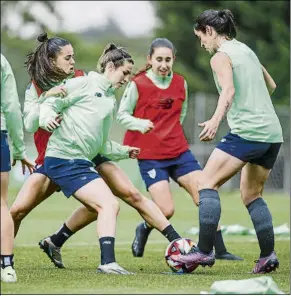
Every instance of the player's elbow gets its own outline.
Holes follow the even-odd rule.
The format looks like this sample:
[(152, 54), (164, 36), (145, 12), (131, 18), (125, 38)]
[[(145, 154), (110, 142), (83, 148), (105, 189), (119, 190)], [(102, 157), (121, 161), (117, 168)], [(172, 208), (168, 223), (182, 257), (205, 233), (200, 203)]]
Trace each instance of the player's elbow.
[(232, 86), (231, 86), (227, 88), (227, 92), (230, 98), (233, 99), (235, 95), (235, 88)]
[(273, 81), (270, 87), (272, 91), (273, 93), (277, 87), (276, 83)]

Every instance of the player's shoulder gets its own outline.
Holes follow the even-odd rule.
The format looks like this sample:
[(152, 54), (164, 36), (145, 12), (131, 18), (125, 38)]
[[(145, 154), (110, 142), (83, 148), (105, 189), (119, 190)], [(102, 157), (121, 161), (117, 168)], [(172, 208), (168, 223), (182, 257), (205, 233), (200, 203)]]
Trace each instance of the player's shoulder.
[(186, 80), (184, 76), (177, 72), (173, 72), (173, 80), (177, 83), (181, 83), (185, 84), (186, 82)]
[(216, 69), (222, 66), (226, 63), (228, 63), (230, 62), (230, 58), (229, 57), (226, 53), (219, 51), (212, 56), (210, 60), (210, 64), (212, 68), (212, 69)]

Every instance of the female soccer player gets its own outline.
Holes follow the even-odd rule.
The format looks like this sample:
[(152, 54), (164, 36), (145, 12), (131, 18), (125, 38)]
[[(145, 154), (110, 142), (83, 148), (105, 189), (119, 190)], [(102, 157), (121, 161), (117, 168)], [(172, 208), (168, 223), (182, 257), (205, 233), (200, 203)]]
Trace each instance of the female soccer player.
[[(147, 59), (148, 65), (139, 72), (128, 86), (122, 98), (118, 112), (117, 121), (125, 126), (128, 130), (125, 135), (124, 144), (141, 148), (141, 152), (138, 156), (138, 163), (141, 175), (152, 198), (169, 220), (174, 215), (174, 205), (169, 184), (170, 177), (188, 192), (198, 207), (199, 201), (197, 186), (197, 180), (201, 171), (201, 167), (189, 149), (189, 146), (183, 131), (182, 124), (187, 112), (187, 101), (188, 97), (187, 84), (185, 78), (172, 71), (175, 58), (175, 49), (171, 41), (164, 38), (157, 38), (152, 42)], [(142, 257), (147, 240), (153, 227), (143, 221), (136, 227), (136, 235), (132, 245), (133, 256)], [(220, 229), (216, 233), (215, 245), (217, 258), (228, 260), (243, 260), (230, 253), (226, 250)]]
[[(66, 95), (66, 91), (64, 87), (60, 85), (63, 79), (73, 77), (75, 72), (75, 76), (85, 75), (81, 70), (74, 70), (74, 52), (72, 46), (68, 41), (58, 37), (48, 39), (46, 33), (37, 37), (41, 43), (34, 53), (30, 55), (27, 63), (28, 71), (33, 82), (26, 92), (26, 96), (24, 112), (24, 123), (28, 131), (35, 132), (35, 143), (39, 154), (36, 161), (37, 165), (37, 171), (27, 179), (11, 209), (15, 225), (15, 235), (22, 220), (31, 210), (56, 191), (57, 187), (46, 175), (43, 168), (44, 156), (48, 140), (51, 134), (45, 130), (39, 127), (39, 106), (41, 102), (51, 95)], [(115, 195), (121, 198), (131, 205), (138, 209), (145, 218), (152, 210), (152, 203), (138, 191), (123, 171), (113, 162), (109, 159), (98, 154), (93, 160), (99, 173)], [(97, 219), (96, 212), (89, 211), (84, 205), (76, 210), (56, 233), (40, 241), (39, 245), (45, 252), (56, 266), (60, 268), (64, 267), (62, 260), (60, 249), (67, 239), (76, 232)], [(108, 62), (108, 55), (103, 55), (100, 59), (100, 69), (103, 73)], [(56, 84), (58, 85), (43, 93), (42, 91), (51, 87)], [(148, 217), (154, 217), (155, 211)]]
[(23, 129), (22, 116), (18, 95), (16, 83), (12, 69), (6, 58), (1, 53), (1, 281), (6, 282), (17, 282), (17, 277), (14, 268), (14, 256), (13, 252), (14, 234), (14, 227), (12, 218), (8, 208), (8, 197), (9, 171), (11, 170), (10, 157), (10, 151), (8, 143), (8, 134), (12, 140), (13, 150), (13, 161), (12, 166), (16, 165), (16, 161), (21, 160), (23, 175), (25, 171), (26, 166), (32, 174), (34, 165), (27, 159), (25, 149)]
[[(116, 105), (116, 100), (114, 96), (114, 90), (127, 82), (133, 66), (133, 62), (129, 54), (123, 49), (111, 44), (104, 52), (100, 60), (100, 74), (91, 71), (87, 77), (81, 77), (66, 81), (67, 96), (63, 98), (52, 96), (46, 99), (40, 107), (40, 122), (48, 131), (58, 127), (50, 138), (46, 154), (45, 171), (52, 181), (61, 187), (66, 196), (74, 195), (78, 199), (93, 212), (98, 212), (98, 218), (97, 222), (101, 248), (101, 264), (97, 271), (108, 273), (129, 273), (115, 263), (114, 250), (114, 233), (116, 217), (116, 204), (112, 199), (113, 195), (102, 179), (98, 179), (98, 173), (92, 169), (90, 159), (100, 151), (104, 154), (110, 153), (112, 159), (128, 158), (128, 152), (134, 159), (140, 149), (121, 146), (111, 141), (106, 141)], [(120, 196), (124, 201), (137, 209), (143, 218), (157, 227), (170, 241), (180, 237), (169, 223), (155, 204), (140, 194), (133, 196)], [(57, 109), (59, 113), (63, 111), (63, 120), (59, 128), (59, 123), (55, 118), (47, 121), (46, 111), (54, 113)], [(83, 220), (78, 224), (71, 218), (72, 223), (77, 226), (77, 230), (85, 226)], [(96, 190), (96, 184), (103, 184), (98, 186), (101, 191)], [(59, 138), (60, 144), (55, 143)], [(53, 163), (57, 163), (55, 169)], [(66, 135), (69, 131), (70, 135)]]
[(283, 139), (281, 126), (272, 104), (270, 96), (276, 88), (276, 84), (259, 60), (255, 53), (245, 44), (236, 40), (236, 30), (233, 16), (230, 10), (217, 11), (213, 10), (207, 10), (199, 15), (194, 26), (194, 32), (201, 42), (201, 46), (213, 55), (210, 61), (219, 95), (217, 107), (211, 119), (199, 125), (203, 127), (200, 137), (200, 141), (211, 141), (215, 136), (219, 125), (225, 114), (231, 130), (221, 141), (212, 153), (201, 175), (198, 187), (200, 201), (199, 212), (200, 230), (198, 247), (193, 249), (189, 256), (178, 256), (173, 259), (183, 262), (213, 266), (215, 259), (212, 249), (215, 234), (221, 212), (218, 188), (242, 168), (240, 188), (242, 200), (248, 211), (255, 229), (261, 252), (252, 273), (264, 273), (273, 271), (280, 265), (274, 250), (274, 233), (271, 214), (266, 203), (262, 197), (263, 188), (277, 157)]

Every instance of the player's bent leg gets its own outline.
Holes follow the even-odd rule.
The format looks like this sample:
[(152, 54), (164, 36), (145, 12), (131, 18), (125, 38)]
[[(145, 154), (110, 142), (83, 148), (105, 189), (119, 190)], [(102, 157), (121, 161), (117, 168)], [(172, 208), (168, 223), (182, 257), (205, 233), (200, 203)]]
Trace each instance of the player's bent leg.
[(240, 187), (242, 199), (247, 208), (255, 229), (261, 252), (258, 260), (254, 261), (257, 263), (252, 273), (269, 273), (279, 267), (279, 262), (274, 249), (274, 232), (271, 214), (266, 203), (262, 197), (262, 193), (264, 185), (270, 173), (270, 169), (265, 168), (262, 166), (248, 163), (242, 170)]
[[(169, 224), (169, 223), (162, 214), (153, 202), (147, 198), (142, 195), (132, 183), (128, 177), (125, 173), (119, 166), (112, 162), (106, 162), (98, 166), (98, 171), (106, 183), (110, 188), (113, 194), (117, 196), (123, 200), (128, 204), (138, 210), (141, 215), (146, 221), (139, 224), (136, 229), (136, 235), (133, 242), (132, 247), (132, 252), (135, 257), (142, 257), (144, 252), (144, 248), (147, 241), (149, 235), (153, 227), (154, 227), (161, 231), (165, 229)], [(165, 213), (171, 215), (173, 211), (172, 209)], [(162, 192), (165, 193), (166, 191)], [(168, 181), (167, 184), (168, 187)]]
[(93, 210), (98, 213), (97, 228), (97, 232), (99, 237), (110, 236), (115, 236), (116, 218), (119, 212), (120, 207), (118, 202), (108, 187), (102, 179), (99, 178), (91, 181), (79, 189), (74, 193), (74, 197), (87, 207), (91, 208)]
[(65, 224), (71, 231), (71, 232), (75, 233), (95, 221), (96, 221), (98, 215), (97, 212), (92, 209), (85, 206), (81, 206), (77, 209), (76, 209), (66, 221)]
[(44, 251), (52, 261), (56, 267), (61, 268), (65, 268), (62, 258), (61, 252), (61, 248), (66, 241), (74, 234), (78, 231), (82, 229), (97, 219), (97, 213), (92, 208), (88, 208), (82, 205), (72, 213), (70, 217), (67, 220), (57, 232), (41, 240), (39, 243), (40, 248), (44, 250)]
[(24, 218), (38, 205), (46, 199), (56, 191), (57, 187), (54, 183), (52, 183), (48, 177), (42, 174), (34, 173), (28, 177), (19, 192), (15, 200), (10, 209), (11, 214), (14, 222), (14, 236), (16, 236), (18, 232), (21, 223)]
[(122, 268), (116, 263), (114, 247), (115, 239), (116, 220), (120, 208), (117, 200), (106, 184), (103, 179), (99, 178), (91, 181), (79, 189), (74, 193), (74, 197), (86, 206), (98, 212), (97, 229), (97, 233), (99, 238), (101, 253), (101, 263), (97, 270), (97, 272), (109, 273), (128, 274), (131, 273)]
[[(153, 200), (153, 201), (158, 207), (166, 218), (170, 219), (174, 213), (174, 205), (171, 193), (169, 186), (168, 180), (163, 180), (158, 182), (151, 185), (148, 189)], [(144, 252), (147, 241), (150, 233), (154, 227), (148, 223), (144, 221), (139, 224), (136, 228), (135, 233), (135, 237), (132, 244), (132, 252), (135, 257), (143, 257)], [(161, 230), (165, 228), (162, 226)]]

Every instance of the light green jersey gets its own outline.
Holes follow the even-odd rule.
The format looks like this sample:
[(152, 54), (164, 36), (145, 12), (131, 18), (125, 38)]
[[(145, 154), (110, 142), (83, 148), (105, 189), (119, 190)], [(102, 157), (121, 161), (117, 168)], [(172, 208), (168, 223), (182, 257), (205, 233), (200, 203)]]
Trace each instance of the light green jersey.
[(13, 151), (13, 159), (19, 160), (25, 158), (25, 149), (23, 127), (22, 115), (21, 110), (21, 106), (19, 100), (15, 78), (11, 67), (9, 63), (5, 57), (1, 53), (1, 130), (8, 130), (8, 134), (12, 141)]
[[(27, 132), (32, 133), (36, 132), (38, 130), (39, 126), (39, 108), (40, 104), (44, 101), (45, 97), (44, 98), (45, 93), (43, 93), (39, 96), (38, 97), (37, 91), (33, 83), (30, 83), (27, 88), (25, 92), (25, 97), (23, 114), (23, 118), (24, 126)], [(64, 80), (57, 83), (56, 82), (55, 86), (60, 85), (64, 83)], [(70, 75), (67, 79), (73, 78), (73, 75)]]
[[(233, 77), (235, 92), (235, 96), (231, 107), (227, 114), (228, 124), (232, 132), (247, 140), (262, 142), (275, 143), (283, 142), (282, 129), (278, 118), (276, 114), (266, 85), (261, 64), (255, 53), (245, 44), (234, 39), (229, 41), (225, 41), (220, 47), (218, 51), (226, 53), (231, 60), (233, 72)], [(215, 82), (219, 93), (221, 93), (221, 91), (216, 74), (213, 72)]]
[(49, 140), (45, 156), (55, 157), (65, 159), (84, 159), (90, 161), (99, 153), (108, 156), (113, 160), (117, 160), (124, 159), (129, 157), (129, 147), (121, 145), (108, 139), (109, 132), (113, 122), (116, 111), (117, 102), (110, 82), (105, 76), (92, 71), (88, 73), (88, 76), (73, 78), (66, 81), (65, 86), (67, 92), (67, 96), (63, 98), (54, 96), (49, 97), (40, 105), (39, 124), (40, 127), (46, 129), (47, 123), (56, 117), (58, 113), (62, 114), (63, 119), (59, 127), (53, 131), (53, 133)]
[[(134, 81), (131, 81), (128, 85), (122, 97), (119, 108), (117, 116), (117, 122), (125, 126), (127, 130), (139, 131), (142, 133), (144, 133), (148, 125), (148, 119), (143, 119), (137, 118), (131, 115), (133, 114), (139, 97), (137, 87)], [(166, 77), (161, 77), (153, 73), (152, 69), (149, 69), (145, 75), (159, 88), (164, 89), (168, 88), (171, 82), (173, 77), (173, 73)], [(186, 80), (184, 84), (185, 90), (185, 100), (183, 103), (180, 118), (181, 125), (185, 118), (187, 113), (188, 95), (187, 82), (186, 84)]]

